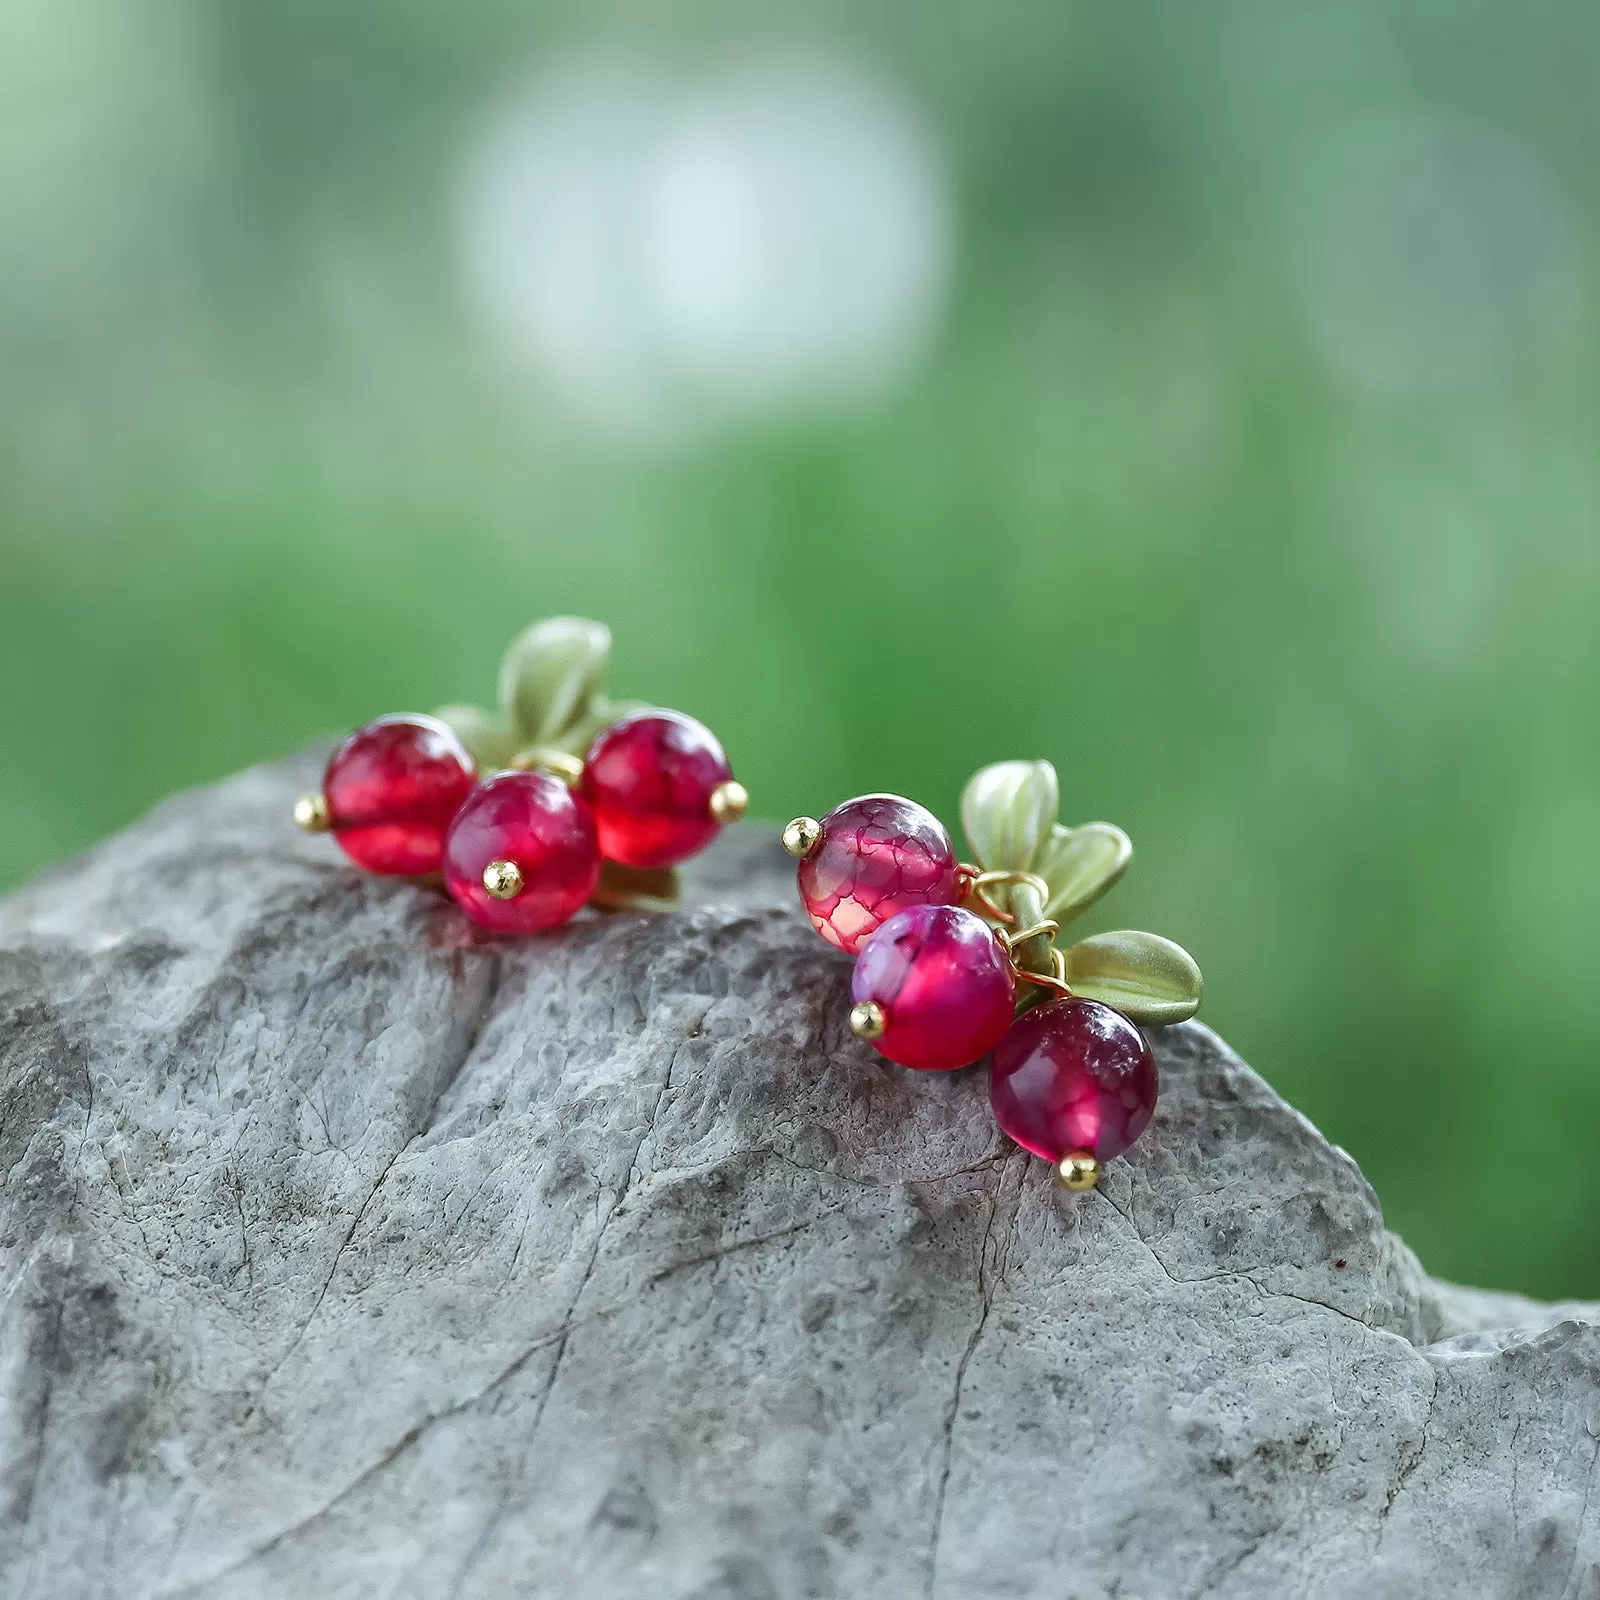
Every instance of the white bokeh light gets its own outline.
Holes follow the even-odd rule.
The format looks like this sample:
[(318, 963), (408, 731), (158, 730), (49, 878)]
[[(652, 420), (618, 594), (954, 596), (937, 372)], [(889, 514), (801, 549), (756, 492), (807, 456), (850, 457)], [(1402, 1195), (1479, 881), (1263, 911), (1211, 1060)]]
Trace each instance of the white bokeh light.
[(592, 56), (547, 70), (495, 118), (468, 162), (461, 185), (460, 242), (469, 295), (491, 338), (555, 403), (585, 425), (629, 439), (681, 439), (753, 414), (870, 400), (902, 376), (926, 347), (944, 301), (950, 241), (948, 193), (933, 143), (901, 97), (861, 69), (815, 53), (740, 56), (691, 77), (642, 61)]

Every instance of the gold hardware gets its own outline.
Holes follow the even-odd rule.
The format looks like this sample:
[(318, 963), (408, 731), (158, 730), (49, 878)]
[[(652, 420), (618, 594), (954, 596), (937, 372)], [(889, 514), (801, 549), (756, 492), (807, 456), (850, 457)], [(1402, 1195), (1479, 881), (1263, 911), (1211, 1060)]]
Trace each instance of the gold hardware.
[(331, 815), (326, 797), (321, 792), (302, 796), (295, 802), (292, 813), (295, 826), (309, 834), (326, 833), (331, 827)]
[(522, 892), (525, 886), (522, 872), (515, 861), (498, 859), (489, 863), (483, 871), (482, 880), (485, 891), (493, 898), (499, 900), (511, 900)]
[(887, 1026), (887, 1015), (877, 1002), (867, 1001), (853, 1005), (849, 1018), (850, 1028), (856, 1038), (869, 1042), (882, 1038)]
[(958, 873), (965, 881), (965, 897), (975, 901), (985, 915), (1009, 927), (1017, 921), (1015, 915), (1002, 908), (985, 892), (989, 887), (1005, 884), (1025, 885), (1034, 889), (1042, 903), (1049, 898), (1050, 890), (1048, 883), (1037, 874), (1021, 871), (984, 871), (969, 864), (958, 865)]
[(783, 830), (782, 841), (784, 848), (791, 856), (803, 860), (814, 854), (821, 842), (822, 831), (821, 824), (815, 819), (808, 816), (801, 816), (790, 821)]
[(749, 795), (745, 786), (731, 779), (718, 785), (710, 795), (709, 809), (714, 820), (718, 823), (724, 825), (738, 821), (745, 815), (749, 804)]
[(1072, 1192), (1083, 1192), (1095, 1187), (1101, 1170), (1099, 1163), (1089, 1151), (1075, 1150), (1063, 1157), (1056, 1167), (1056, 1180), (1062, 1187)]
[(1018, 965), (1013, 958), (1013, 971), (1016, 978), (1038, 986), (1054, 990), (1060, 997), (1073, 998), (1074, 992), (1065, 980), (1066, 964), (1065, 957), (1061, 949), (1051, 946), (1052, 974), (1043, 974)]
[(511, 760), (511, 770), (542, 770), (574, 787), (583, 778), (584, 764), (581, 759), (554, 747), (532, 746), (517, 753)]

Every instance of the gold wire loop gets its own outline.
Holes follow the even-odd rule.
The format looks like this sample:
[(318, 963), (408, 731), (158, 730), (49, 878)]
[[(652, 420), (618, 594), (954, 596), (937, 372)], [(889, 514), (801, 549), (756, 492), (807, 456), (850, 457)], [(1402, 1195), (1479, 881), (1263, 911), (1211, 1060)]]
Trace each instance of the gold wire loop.
[(534, 746), (520, 751), (512, 758), (511, 769), (524, 771), (541, 769), (571, 785), (581, 781), (585, 766), (581, 759), (554, 747)]
[(1051, 989), (1063, 997), (1072, 998), (1073, 992), (1065, 980), (1066, 963), (1064, 955), (1059, 949), (1051, 946), (1052, 971), (1049, 975), (1038, 973), (1022, 967), (1013, 962), (1013, 969), (1017, 978), (1041, 987)]
[(1016, 916), (997, 904), (986, 892), (989, 887), (1005, 884), (1022, 884), (1034, 888), (1042, 902), (1048, 900), (1050, 893), (1049, 885), (1041, 876), (1030, 872), (1014, 870), (983, 871), (969, 864), (960, 864), (957, 870), (966, 883), (964, 897), (976, 901), (985, 914), (1007, 926), (1015, 925)]
[(1021, 965), (1016, 959), (1016, 947), (1040, 935), (1052, 940), (1061, 929), (1057, 920), (1048, 918), (1021, 929), (1016, 928), (1017, 916), (1000, 906), (985, 892), (988, 888), (1003, 884), (1025, 885), (1034, 889), (1043, 904), (1048, 902), (1051, 887), (1040, 875), (1020, 870), (981, 870), (971, 864), (961, 863), (956, 870), (964, 882), (963, 898), (975, 902), (985, 914), (1000, 923), (993, 931), (1009, 959), (1016, 978), (1054, 991), (1064, 997), (1072, 997), (1073, 992), (1065, 980), (1066, 965), (1063, 951), (1050, 944), (1051, 972), (1046, 974), (1033, 971)]

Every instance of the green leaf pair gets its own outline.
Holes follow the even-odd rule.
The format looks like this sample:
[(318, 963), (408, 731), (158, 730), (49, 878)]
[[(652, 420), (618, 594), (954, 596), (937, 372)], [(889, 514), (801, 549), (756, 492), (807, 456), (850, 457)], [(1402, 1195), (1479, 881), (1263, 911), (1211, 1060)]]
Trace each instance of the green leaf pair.
[[(1059, 822), (1059, 786), (1050, 762), (1001, 762), (982, 768), (968, 783), (961, 802), (962, 825), (976, 864), (984, 871), (1033, 874), (1048, 886), (1040, 915), (1064, 926), (1094, 904), (1119, 880), (1131, 859), (1132, 847), (1127, 835), (1111, 824), (1094, 822), (1070, 829)], [(1203, 993), (1203, 978), (1193, 958), (1178, 944), (1151, 933), (1128, 930), (1096, 935), (1064, 950), (1065, 980), (1075, 995), (1105, 1003), (1139, 1023), (1164, 1024), (1185, 1020), (1197, 1012)]]
[(510, 767), (526, 751), (540, 749), (580, 758), (596, 735), (639, 703), (607, 700), (600, 688), (609, 661), (612, 635), (604, 623), (576, 617), (554, 617), (534, 624), (513, 640), (502, 661), (499, 677), (499, 712), (468, 705), (449, 705), (435, 713), (455, 731), (484, 772)]

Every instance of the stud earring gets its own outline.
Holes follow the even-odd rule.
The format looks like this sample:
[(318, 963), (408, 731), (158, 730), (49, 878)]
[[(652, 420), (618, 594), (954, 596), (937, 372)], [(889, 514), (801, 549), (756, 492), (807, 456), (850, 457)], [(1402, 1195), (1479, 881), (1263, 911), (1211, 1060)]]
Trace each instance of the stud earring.
[(338, 747), (326, 767), (321, 791), (296, 802), (293, 819), (305, 832), (328, 832), (356, 865), (370, 872), (439, 880), (469, 918), (498, 933), (530, 933), (565, 922), (590, 900), (609, 905), (670, 903), (677, 893), (674, 869), (746, 812), (748, 797), (711, 730), (680, 712), (609, 700), (599, 691), (612, 644), (607, 628), (585, 619), (556, 618), (534, 625), (515, 640), (501, 663), (499, 712), (457, 705), (432, 716), (392, 714), (359, 728)]
[(1057, 776), (1049, 762), (1006, 762), (983, 768), (967, 784), (960, 811), (973, 862), (959, 861), (948, 831), (929, 810), (901, 796), (874, 794), (847, 801), (820, 819), (797, 817), (783, 830), (784, 847), (798, 859), (797, 884), (805, 912), (820, 935), (854, 960), (850, 1030), (891, 1061), (920, 1070), (952, 1070), (990, 1056), (990, 1100), (999, 1125), (1017, 1143), (1055, 1165), (1059, 1182), (1073, 1191), (1093, 1187), (1105, 1162), (1126, 1150), (1148, 1126), (1159, 1093), (1155, 1061), (1140, 1026), (1178, 1022), (1196, 1014), (1204, 987), (1199, 968), (1185, 949), (1157, 935), (1131, 931), (1095, 935), (1062, 950), (1056, 936), (1118, 881), (1132, 856), (1128, 836), (1110, 824), (1060, 825)]

